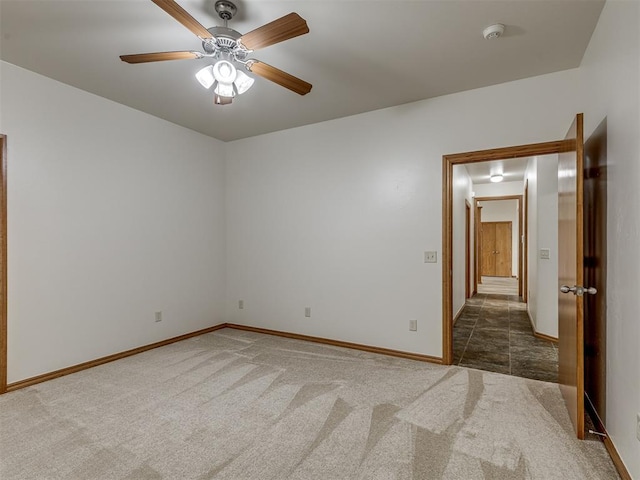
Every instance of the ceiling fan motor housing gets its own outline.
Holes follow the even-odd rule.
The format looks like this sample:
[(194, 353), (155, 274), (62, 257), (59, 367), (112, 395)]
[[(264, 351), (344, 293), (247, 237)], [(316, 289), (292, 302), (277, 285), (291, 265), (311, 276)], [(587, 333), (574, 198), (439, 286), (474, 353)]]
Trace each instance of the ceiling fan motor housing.
[(223, 54), (228, 57), (232, 57), (234, 60), (243, 61), (251, 51), (239, 44), (238, 40), (242, 35), (237, 31), (227, 27), (217, 26), (207, 29), (214, 38), (203, 40), (202, 44), (205, 51), (209, 54), (214, 54), (214, 58), (219, 53)]
[(237, 8), (234, 3), (227, 0), (218, 0), (215, 4), (215, 9), (218, 14), (220, 18), (226, 21), (230, 20), (234, 17), (237, 12)]

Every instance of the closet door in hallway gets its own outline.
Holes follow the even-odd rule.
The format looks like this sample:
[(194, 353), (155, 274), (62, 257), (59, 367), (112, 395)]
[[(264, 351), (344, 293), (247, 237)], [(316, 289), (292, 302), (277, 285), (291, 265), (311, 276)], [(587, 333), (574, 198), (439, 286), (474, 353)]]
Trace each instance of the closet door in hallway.
[(512, 222), (481, 222), (481, 276), (487, 276), (512, 277)]

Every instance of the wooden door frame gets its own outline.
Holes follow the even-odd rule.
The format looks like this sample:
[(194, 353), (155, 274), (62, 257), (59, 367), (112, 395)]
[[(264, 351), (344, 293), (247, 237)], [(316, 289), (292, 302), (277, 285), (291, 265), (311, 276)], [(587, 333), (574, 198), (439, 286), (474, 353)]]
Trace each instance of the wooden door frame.
[(465, 300), (471, 297), (475, 291), (472, 292), (470, 283), (471, 279), (471, 247), (470, 243), (471, 227), (471, 205), (466, 198), (465, 201)]
[(7, 322), (7, 187), (6, 181), (7, 177), (7, 139), (6, 135), (0, 134), (0, 283), (0, 390), (0, 394), (6, 393), (7, 387), (7, 359), (8, 355)]
[[(523, 195), (506, 195), (502, 196), (479, 197), (474, 198), (474, 205), (478, 207), (478, 202), (490, 201), (513, 200), (518, 200), (518, 267), (517, 269), (518, 273), (518, 295), (523, 296), (523, 283), (522, 279), (523, 275), (522, 273), (523, 269), (523, 250), (520, 245), (523, 232), (522, 209), (523, 199)], [(482, 224), (481, 217), (478, 220), (479, 224)], [(478, 255), (478, 250), (475, 251), (476, 255)]]
[(524, 303), (528, 303), (528, 274), (529, 270), (528, 255), (528, 237), (529, 233), (528, 222), (529, 196), (528, 198), (528, 179), (525, 179), (524, 190), (523, 194), (524, 212), (522, 212), (521, 217), (523, 220), (523, 236), (520, 241), (523, 247), (523, 254), (522, 291), (521, 295)]
[(494, 160), (502, 160), (554, 154), (575, 151), (576, 147), (576, 139), (570, 139), (485, 150), (443, 155), (442, 172), (443, 177), (442, 188), (443, 227), (442, 232), (442, 278), (443, 282), (442, 309), (443, 313), (442, 328), (443, 332), (442, 339), (442, 364), (451, 365), (453, 358), (453, 286), (452, 282), (453, 274), (452, 270), (453, 266), (453, 169), (454, 165), (484, 162)]
[(479, 257), (477, 252), (481, 250), (481, 246), (479, 226), (481, 219), (481, 212), (482, 206), (477, 204), (477, 202), (474, 202), (474, 268), (475, 266), (474, 275), (474, 289), (473, 294), (477, 293), (478, 289), (478, 284), (481, 283), (481, 273), (480, 268)]

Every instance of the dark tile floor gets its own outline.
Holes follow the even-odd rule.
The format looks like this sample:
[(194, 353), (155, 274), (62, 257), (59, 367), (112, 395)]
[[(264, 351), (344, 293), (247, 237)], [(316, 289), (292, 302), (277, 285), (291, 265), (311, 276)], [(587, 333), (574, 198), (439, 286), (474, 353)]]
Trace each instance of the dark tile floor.
[(526, 310), (526, 304), (521, 303), (519, 296), (488, 294), (479, 294), (468, 300), (453, 329), (454, 364), (462, 366), (551, 382), (557, 382), (558, 362), (557, 348), (554, 343), (535, 337)]

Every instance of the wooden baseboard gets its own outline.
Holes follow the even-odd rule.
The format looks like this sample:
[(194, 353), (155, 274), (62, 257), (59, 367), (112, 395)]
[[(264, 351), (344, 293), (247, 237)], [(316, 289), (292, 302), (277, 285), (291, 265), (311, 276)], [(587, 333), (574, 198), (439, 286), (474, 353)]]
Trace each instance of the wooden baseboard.
[(455, 325), (457, 321), (461, 315), (463, 311), (466, 304), (466, 302), (465, 300), (465, 304), (463, 304), (454, 317), (452, 324)]
[(537, 332), (533, 321), (529, 311), (528, 312), (528, 308), (526, 311), (532, 328), (534, 333), (534, 336), (540, 339), (552, 342), (557, 344), (559, 340), (555, 337), (541, 333)]
[(197, 336), (224, 328), (227, 324), (220, 324), (215, 326), (189, 333), (122, 352), (103, 357), (93, 360), (54, 371), (9, 384), (7, 386), (6, 392), (10, 392), (50, 380), (74, 373), (130, 356)]
[(534, 331), (534, 336), (538, 338), (552, 342), (557, 344), (559, 340), (555, 337), (544, 334)]
[(604, 444), (605, 447), (610, 456), (615, 467), (622, 480), (633, 480), (618, 452), (605, 427), (593, 405), (589, 397), (585, 391), (585, 407), (591, 418), (597, 431), (605, 435), (604, 437), (598, 436)]
[[(223, 323), (214, 326), (118, 353), (19, 381), (7, 385), (6, 393), (84, 370), (160, 347), (225, 328), (229, 328), (324, 344), (391, 356), (438, 364), (442, 364), (442, 358), (396, 350), (324, 338), (243, 325)], [(585, 393), (585, 405), (591, 414), (598, 431), (606, 435), (602, 440), (622, 480), (633, 480), (591, 402), (589, 398)], [(550, 339), (553, 341), (553, 337), (540, 334), (542, 338)]]
[(6, 393), (24, 388), (40, 383), (84, 370), (160, 347), (225, 328), (231, 328), (242, 330), (319, 343), (364, 351), (386, 355), (438, 364), (442, 364), (442, 359), (437, 357), (353, 343), (280, 331), (234, 324), (223, 323), (211, 327), (132, 349), (61, 369), (22, 380), (7, 385)]
[(335, 346), (347, 348), (391, 356), (426, 362), (438, 364), (442, 364), (442, 358), (426, 355), (366, 345), (306, 335), (254, 327), (236, 324), (226, 324), (227, 327), (235, 329), (295, 339)]

